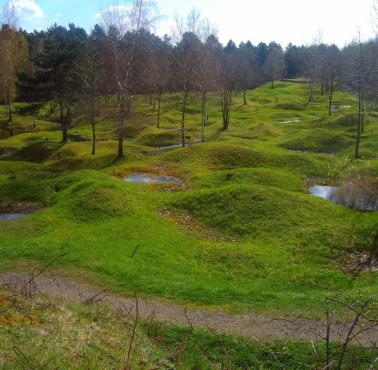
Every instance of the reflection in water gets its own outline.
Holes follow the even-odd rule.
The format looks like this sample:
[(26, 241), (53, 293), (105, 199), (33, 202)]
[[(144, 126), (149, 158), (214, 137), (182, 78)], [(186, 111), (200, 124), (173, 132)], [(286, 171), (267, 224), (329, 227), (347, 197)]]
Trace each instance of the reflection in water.
[(22, 213), (0, 213), (0, 221), (12, 221), (24, 216), (26, 214)]
[(331, 201), (334, 201), (334, 197), (337, 190), (337, 187), (329, 186), (321, 186), (317, 185), (310, 188), (310, 193), (315, 196)]
[(289, 119), (278, 122), (282, 124), (295, 123), (299, 123), (301, 122), (300, 118), (289, 118)]
[(161, 183), (165, 183), (182, 184), (182, 180), (179, 179), (175, 177), (169, 176), (156, 176), (148, 174), (134, 174), (124, 178), (125, 181), (135, 183), (154, 183), (158, 184)]
[(310, 193), (315, 196), (325, 199), (352, 209), (363, 211), (378, 211), (378, 203), (377, 194), (374, 192), (364, 191), (364, 190), (349, 182), (347, 182), (337, 187), (331, 186), (321, 186), (317, 185), (310, 188)]

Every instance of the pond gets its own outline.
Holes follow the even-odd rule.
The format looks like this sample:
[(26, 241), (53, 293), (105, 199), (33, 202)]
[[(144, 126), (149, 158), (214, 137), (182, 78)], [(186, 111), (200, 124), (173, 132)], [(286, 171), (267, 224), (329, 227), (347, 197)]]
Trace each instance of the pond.
[(12, 221), (22, 217), (25, 216), (25, 213), (0, 213), (0, 221)]
[(310, 188), (310, 193), (315, 196), (322, 198), (326, 200), (333, 201), (335, 202), (335, 194), (337, 190), (337, 187), (331, 186), (325, 186), (315, 185)]
[(301, 121), (301, 119), (299, 118), (289, 118), (289, 119), (278, 122), (282, 124), (296, 123), (300, 123)]
[(333, 186), (319, 186), (321, 185), (312, 186), (309, 190), (312, 195), (316, 196), (340, 205), (357, 210), (362, 211), (378, 211), (378, 200), (376, 194), (373, 194), (358, 188), (350, 183), (345, 183), (337, 187)]
[(161, 184), (166, 183), (175, 184), (181, 184), (184, 182), (180, 179), (172, 176), (161, 176), (153, 175), (145, 173), (139, 173), (137, 174), (133, 174), (126, 177), (123, 179), (127, 182), (136, 183), (140, 183)]

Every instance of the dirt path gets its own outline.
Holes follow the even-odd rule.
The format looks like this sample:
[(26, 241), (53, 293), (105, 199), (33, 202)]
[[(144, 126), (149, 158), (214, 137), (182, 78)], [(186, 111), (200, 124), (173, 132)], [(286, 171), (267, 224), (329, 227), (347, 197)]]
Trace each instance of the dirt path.
[[(195, 310), (191, 309), (185, 312), (185, 308), (173, 303), (162, 302), (152, 299), (139, 299), (139, 314), (143, 319), (147, 319), (154, 315), (156, 321), (187, 326), (190, 322), (194, 327), (214, 330), (220, 333), (224, 333), (244, 336), (254, 339), (271, 340), (278, 339), (309, 340), (318, 340), (324, 335), (326, 325), (324, 321), (290, 318), (271, 319), (267, 316), (259, 314), (232, 315), (227, 313)], [(135, 299), (107, 293), (101, 288), (79, 283), (64, 277), (49, 278), (45, 277), (38, 277), (34, 282), (40, 293), (77, 302), (84, 302), (88, 300), (99, 301), (113, 308), (125, 308), (133, 310), (135, 306)], [(30, 278), (26, 275), (15, 273), (0, 274), (0, 284), (11, 289), (19, 288)], [(374, 329), (364, 334), (358, 343), (369, 347), (378, 343), (378, 330)], [(335, 340), (346, 337), (347, 327), (340, 323), (332, 327), (331, 337)]]

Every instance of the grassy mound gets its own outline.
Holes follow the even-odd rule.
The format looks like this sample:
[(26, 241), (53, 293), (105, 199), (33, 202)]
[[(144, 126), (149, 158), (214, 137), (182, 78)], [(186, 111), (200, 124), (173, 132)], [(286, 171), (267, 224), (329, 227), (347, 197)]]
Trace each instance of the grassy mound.
[(155, 129), (154, 130), (150, 130), (150, 132), (142, 136), (137, 140), (138, 144), (154, 147), (161, 147), (173, 145), (180, 143), (180, 134), (179, 130), (174, 130), (162, 132), (162, 131)]
[(308, 130), (304, 130), (285, 141), (282, 145), (287, 148), (292, 150), (305, 151), (325, 153), (338, 153), (348, 148), (353, 144), (353, 140), (349, 137), (342, 133), (331, 132), (327, 129), (321, 129), (317, 128), (317, 129)]
[(267, 140), (267, 139), (279, 136), (280, 132), (278, 128), (272, 126), (264, 123), (260, 123), (249, 130), (249, 132), (251, 135), (256, 137), (256, 139), (261, 140)]
[[(198, 191), (181, 196), (172, 203), (175, 208), (187, 211), (202, 222), (223, 232), (234, 235), (258, 237), (275, 237), (288, 240), (292, 234), (295, 237), (304, 237), (304, 233), (313, 232), (322, 234), (322, 242), (332, 242), (333, 237), (338, 238), (332, 231), (334, 220), (330, 226), (330, 220), (343, 216), (347, 219), (347, 211), (328, 202), (306, 195), (299, 193), (288, 192), (277, 188), (254, 185), (233, 185), (215, 189)], [(320, 216), (314, 218), (315, 213)]]
[(356, 113), (354, 114), (346, 114), (333, 120), (333, 124), (344, 128), (355, 128), (357, 121), (358, 118)]
[(289, 110), (300, 111), (305, 109), (305, 107), (303, 104), (299, 103), (281, 103), (276, 105), (276, 108), (285, 110)]
[(42, 142), (37, 142), (22, 148), (13, 154), (11, 157), (12, 160), (23, 161), (27, 161), (31, 162), (40, 163), (44, 162), (49, 159), (50, 155), (53, 153), (59, 148), (60, 144), (56, 143)]
[(208, 168), (227, 169), (231, 169), (239, 167), (254, 167), (266, 163), (272, 160), (272, 157), (266, 152), (248, 147), (239, 142), (229, 142), (213, 143), (214, 142), (204, 145), (200, 144), (177, 151), (170, 152), (163, 156), (165, 160), (178, 163), (199, 166), (203, 166)]
[(56, 197), (57, 205), (63, 208), (72, 216), (78, 220), (86, 222), (91, 222), (104, 220), (125, 215), (131, 211), (133, 202), (130, 199), (130, 195), (127, 191), (127, 187), (120, 181), (106, 175), (100, 174), (94, 171), (84, 170), (64, 177), (57, 182), (55, 188), (58, 193)]
[(280, 128), (276, 127), (271, 124), (263, 123), (258, 123), (249, 128), (248, 131), (242, 130), (235, 130), (235, 132), (230, 133), (231, 136), (244, 139), (253, 140), (266, 141), (280, 135)]
[(277, 187), (285, 190), (296, 191), (304, 191), (304, 181), (298, 176), (287, 171), (274, 169), (262, 168), (255, 168), (249, 169), (245, 169), (239, 169), (228, 171), (209, 172), (204, 175), (194, 177), (191, 181), (192, 185), (197, 188), (204, 188), (222, 186), (229, 184), (246, 184), (244, 185), (255, 184)]
[(51, 174), (44, 172), (40, 172), (36, 165), (26, 162), (2, 161), (0, 167), (0, 173), (5, 173), (0, 176), (0, 202), (33, 202), (45, 205), (49, 204), (54, 193), (51, 182), (53, 178)]

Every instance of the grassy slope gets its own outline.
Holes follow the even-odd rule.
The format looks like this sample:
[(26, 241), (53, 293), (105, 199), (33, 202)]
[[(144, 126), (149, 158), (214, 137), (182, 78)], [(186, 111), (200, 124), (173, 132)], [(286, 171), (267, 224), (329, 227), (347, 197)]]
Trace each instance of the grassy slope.
[[(362, 275), (356, 279), (338, 267), (335, 260), (348, 244), (354, 228), (378, 221), (378, 214), (365, 214), (342, 208), (307, 194), (307, 182), (314, 178), (318, 181), (328, 181), (341, 171), (378, 168), (378, 159), (373, 149), (378, 143), (375, 118), (368, 117), (361, 152), (367, 159), (360, 164), (349, 163), (348, 159), (353, 152), (353, 108), (344, 108), (332, 117), (328, 118), (326, 98), (318, 96), (314, 103), (306, 106), (306, 93), (302, 84), (278, 83), (275, 91), (266, 86), (248, 93), (248, 106), (243, 106), (240, 97), (235, 98), (229, 132), (221, 132), (221, 116), (213, 96), (209, 105), (209, 124), (206, 130), (208, 142), (181, 149), (159, 151), (156, 146), (177, 143), (177, 131), (180, 115), (175, 104), (165, 101), (160, 131), (154, 128), (154, 114), (151, 106), (143, 100), (137, 105), (138, 112), (129, 124), (126, 160), (114, 162), (116, 148), (114, 124), (105, 113), (98, 127), (99, 142), (97, 156), (90, 156), (90, 141), (90, 128), (84, 123), (76, 125), (70, 132), (77, 140), (62, 147), (58, 131), (46, 131), (44, 120), (33, 132), (23, 133), (0, 141), (0, 148), (14, 148), (0, 160), (0, 201), (35, 201), (47, 207), (43, 210), (18, 221), (0, 224), (0, 250), (4, 266), (12, 267), (20, 260), (44, 262), (64, 251), (70, 254), (58, 263), (66, 270), (87, 272), (97, 281), (125, 294), (134, 290), (141, 294), (170, 298), (177, 301), (239, 311), (246, 309), (281, 312), (304, 316), (320, 315), (327, 304), (324, 298), (330, 295), (349, 294), (377, 294), (377, 275)], [(119, 177), (135, 170), (151, 172), (163, 171), (186, 179), (186, 192), (166, 192), (158, 187), (124, 183)], [(196, 142), (200, 137), (200, 115), (198, 99), (194, 97), (190, 107), (187, 136), (189, 141)], [(161, 216), (161, 209), (170, 209), (178, 217), (189, 214), (193, 222), (183, 229), (169, 218)], [(354, 98), (339, 92), (336, 98), (346, 105), (355, 106)], [(138, 251), (134, 258), (130, 257), (138, 244)]]
[[(264, 369), (280, 369), (284, 367), (290, 369), (318, 369), (324, 366), (324, 344), (315, 343), (317, 354), (315, 355), (311, 344), (298, 342), (280, 342), (268, 343), (251, 341), (247, 339), (207, 333), (203, 331), (180, 327), (139, 322), (133, 344), (129, 363), (126, 367), (133, 320), (101, 305), (92, 306), (61, 301), (55, 303), (45, 298), (36, 298), (28, 301), (0, 292), (0, 366), (2, 370), (29, 369), (118, 369), (122, 368), (139, 369)], [(353, 369), (367, 369), (374, 357), (374, 351), (360, 350), (346, 355), (346, 363), (353, 365)]]

